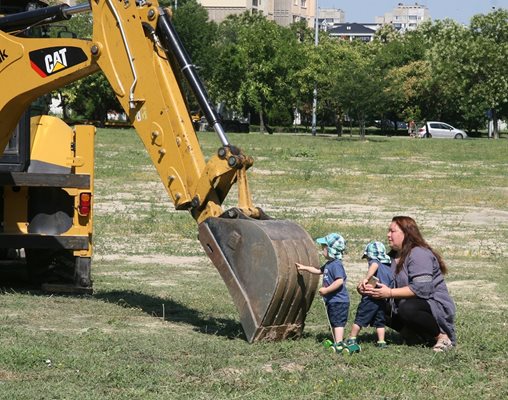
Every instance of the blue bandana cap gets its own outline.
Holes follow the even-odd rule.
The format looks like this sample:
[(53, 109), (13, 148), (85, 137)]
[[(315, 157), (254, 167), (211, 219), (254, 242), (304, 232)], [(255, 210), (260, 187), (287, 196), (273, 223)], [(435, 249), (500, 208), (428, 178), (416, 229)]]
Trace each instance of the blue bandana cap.
[(384, 264), (390, 265), (391, 261), (390, 257), (386, 253), (386, 249), (383, 243), (376, 241), (370, 241), (365, 248), (364, 253), (362, 258), (374, 259)]
[(331, 233), (323, 237), (316, 239), (316, 243), (327, 246), (328, 255), (332, 258), (342, 260), (343, 256), (343, 252), (345, 251), (346, 246), (346, 242), (344, 238), (340, 234), (336, 233)]

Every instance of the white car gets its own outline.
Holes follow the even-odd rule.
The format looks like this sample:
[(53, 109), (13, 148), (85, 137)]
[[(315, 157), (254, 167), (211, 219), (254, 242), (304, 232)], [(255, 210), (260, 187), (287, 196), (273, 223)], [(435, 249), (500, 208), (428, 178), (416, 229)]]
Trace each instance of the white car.
[(466, 133), (462, 130), (456, 128), (448, 124), (441, 122), (432, 121), (428, 121), (423, 127), (418, 130), (418, 137), (423, 138), (442, 138), (463, 139), (468, 137)]

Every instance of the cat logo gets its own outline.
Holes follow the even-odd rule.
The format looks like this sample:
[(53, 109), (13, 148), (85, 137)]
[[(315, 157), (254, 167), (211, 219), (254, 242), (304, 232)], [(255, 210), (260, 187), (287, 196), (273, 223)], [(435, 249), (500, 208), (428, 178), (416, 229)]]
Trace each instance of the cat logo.
[(47, 74), (51, 74), (67, 67), (67, 62), (66, 55), (67, 49), (63, 48), (57, 51), (52, 54), (47, 54), (44, 59)]
[(88, 60), (88, 58), (81, 48), (67, 46), (69, 47), (53, 47), (37, 50), (30, 52), (30, 57), (32, 69), (44, 78), (62, 71)]

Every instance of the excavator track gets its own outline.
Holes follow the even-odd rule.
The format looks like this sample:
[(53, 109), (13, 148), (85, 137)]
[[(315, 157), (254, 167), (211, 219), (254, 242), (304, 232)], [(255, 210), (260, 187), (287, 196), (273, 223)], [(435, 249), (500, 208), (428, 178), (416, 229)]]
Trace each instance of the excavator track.
[[(249, 343), (263, 340), (272, 341), (300, 337), (304, 327), (306, 314), (310, 307), (316, 291), (319, 276), (310, 274), (298, 274), (295, 262), (315, 266), (319, 266), (317, 249), (309, 234), (294, 222), (273, 219), (259, 220), (247, 217), (237, 211), (236, 218), (220, 217), (210, 217), (199, 225), (199, 240), (226, 284), (240, 315), (240, 320)], [(223, 215), (232, 215), (227, 212)]]

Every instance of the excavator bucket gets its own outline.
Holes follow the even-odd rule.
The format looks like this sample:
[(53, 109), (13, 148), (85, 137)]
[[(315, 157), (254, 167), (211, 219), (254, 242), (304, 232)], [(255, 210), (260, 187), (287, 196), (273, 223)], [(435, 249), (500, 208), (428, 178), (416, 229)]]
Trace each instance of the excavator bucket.
[(270, 219), (260, 220), (247, 217), (239, 212), (233, 212), (235, 218), (226, 217), (231, 214), (231, 210), (220, 217), (210, 217), (199, 225), (199, 239), (205, 250), (225, 282), (239, 312), (241, 323), (249, 343), (261, 340), (273, 341), (289, 338), (298, 338), (302, 333), (306, 316), (316, 291), (319, 275), (299, 274), (295, 266), (295, 262), (318, 267), (319, 260), (316, 246), (307, 232), (293, 222)]

